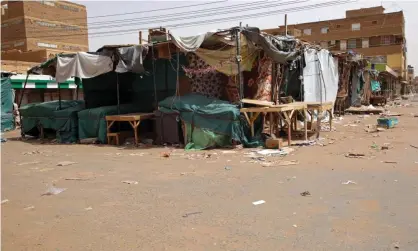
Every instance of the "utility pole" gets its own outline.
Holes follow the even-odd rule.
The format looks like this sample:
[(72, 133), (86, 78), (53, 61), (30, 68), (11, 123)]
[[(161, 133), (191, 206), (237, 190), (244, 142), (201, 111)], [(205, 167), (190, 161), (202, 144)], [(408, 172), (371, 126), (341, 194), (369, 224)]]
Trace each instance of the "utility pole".
[(287, 21), (287, 14), (285, 14), (285, 22), (284, 20), (285, 24), (285, 36), (288, 36), (288, 32)]
[(139, 31), (139, 43), (141, 46), (142, 42), (142, 31)]

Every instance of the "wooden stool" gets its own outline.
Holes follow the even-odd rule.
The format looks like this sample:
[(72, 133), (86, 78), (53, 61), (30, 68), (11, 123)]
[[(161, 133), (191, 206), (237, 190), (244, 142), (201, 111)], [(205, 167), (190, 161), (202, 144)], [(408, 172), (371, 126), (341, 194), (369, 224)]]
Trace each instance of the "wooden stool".
[(107, 136), (108, 145), (109, 144), (116, 145), (120, 145), (120, 133), (116, 132), (117, 133), (109, 133), (108, 131)]

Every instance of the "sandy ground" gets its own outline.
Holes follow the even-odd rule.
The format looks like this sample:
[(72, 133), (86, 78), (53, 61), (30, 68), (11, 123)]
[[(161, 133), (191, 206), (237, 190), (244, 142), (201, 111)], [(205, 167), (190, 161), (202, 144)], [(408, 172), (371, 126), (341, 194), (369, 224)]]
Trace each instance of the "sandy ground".
[[(17, 131), (5, 134), (9, 141), (1, 144), (2, 184), (2, 205), (2, 250), (180, 250), (398, 250), (418, 250), (418, 149), (410, 145), (418, 146), (418, 116), (418, 102), (409, 101), (410, 107), (390, 108), (391, 112), (401, 112), (400, 123), (396, 128), (377, 133), (366, 133), (364, 125), (376, 123), (376, 114), (365, 118), (349, 114), (336, 124), (336, 132), (321, 132), (322, 145), (306, 146), (291, 146), (296, 150), (285, 157), (267, 157), (265, 161), (255, 161), (245, 155), (252, 149), (227, 151), (223, 150), (192, 152), (168, 148), (138, 149), (91, 145), (65, 145), (43, 144), (36, 140), (26, 141), (12, 140), (19, 135)], [(66, 190), (57, 195), (41, 196), (52, 184)], [(364, 158), (349, 158), (344, 156), (351, 151), (365, 154)], [(296, 160), (299, 164), (283, 166), (279, 164), (286, 160)], [(56, 166), (61, 161), (77, 162), (67, 166)], [(172, 151), (169, 158), (161, 158), (161, 152)], [(257, 200), (264, 200), (266, 204), (252, 205)], [(389, 144), (389, 150), (380, 150), (385, 143)], [(138, 184), (125, 184), (126, 180), (136, 181)], [(310, 196), (300, 196), (303, 191), (309, 191)], [(348, 126), (357, 120), (361, 122), (355, 126)], [(356, 183), (344, 185), (349, 180)], [(74, 178), (82, 180), (66, 180)]]

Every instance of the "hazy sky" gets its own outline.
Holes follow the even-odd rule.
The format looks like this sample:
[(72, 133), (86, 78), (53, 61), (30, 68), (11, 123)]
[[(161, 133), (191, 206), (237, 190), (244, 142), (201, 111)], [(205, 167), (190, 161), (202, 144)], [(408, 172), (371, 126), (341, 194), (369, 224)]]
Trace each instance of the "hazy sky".
[[(261, 4), (283, 4), (279, 6), (267, 8), (260, 5), (260, 1), (240, 1), (225, 1), (213, 0), (219, 3), (200, 6), (160, 11), (149, 11), (151, 10), (206, 3), (202, 1), (73, 1), (87, 6), (89, 29), (89, 42), (90, 50), (96, 50), (106, 44), (136, 44), (139, 40), (137, 30), (169, 25), (183, 24), (193, 22), (198, 22), (194, 27), (174, 28), (169, 28), (172, 33), (180, 35), (192, 35), (215, 29), (226, 28), (239, 25), (239, 22), (264, 29), (277, 27), (284, 24), (284, 11), (288, 12), (288, 23), (290, 24), (333, 19), (345, 17), (345, 10), (383, 5), (387, 12), (404, 11), (406, 25), (407, 53), (407, 63), (413, 65), (416, 69), (418, 65), (418, 1), (384, 1), (362, 0), (352, 3), (340, 4), (329, 7), (318, 8), (307, 10), (298, 10), (290, 11), (289, 9), (297, 7), (323, 3), (325, 1), (301, 0), (265, 1)], [(227, 6), (245, 4), (251, 6), (241, 6), (242, 11), (235, 11)], [(198, 12), (210, 8), (219, 8), (209, 14)], [(123, 34), (113, 35), (105, 32), (126, 30)], [(217, 23), (208, 23), (214, 19), (222, 19)], [(147, 33), (143, 31), (143, 38), (147, 39)], [(181, 12), (190, 12), (183, 15), (175, 15)], [(254, 15), (250, 17), (237, 18), (246, 15)], [(115, 16), (108, 16), (122, 13), (127, 14)], [(137, 20), (144, 17), (149, 19)], [(262, 14), (256, 16), (257, 12)], [(192, 18), (191, 15), (199, 17)], [(233, 20), (228, 21), (229, 17)], [(268, 14), (265, 12), (274, 12)], [(158, 18), (159, 22), (155, 22)]]

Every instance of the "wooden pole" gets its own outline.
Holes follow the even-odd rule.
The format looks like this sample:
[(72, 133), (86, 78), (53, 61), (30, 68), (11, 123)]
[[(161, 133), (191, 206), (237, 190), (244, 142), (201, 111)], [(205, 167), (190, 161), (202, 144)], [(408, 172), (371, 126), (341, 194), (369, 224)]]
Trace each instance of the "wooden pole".
[(142, 31), (139, 31), (139, 43), (141, 46), (142, 42)]
[(235, 31), (236, 39), (237, 52), (236, 57), (237, 66), (238, 74), (237, 73), (238, 78), (240, 95), (240, 106), (242, 109), (243, 105), (242, 100), (244, 97), (243, 83), (243, 79), (241, 69), (241, 59), (242, 61), (241, 54), (241, 44), (240, 37), (242, 28), (242, 24), (240, 21), (240, 24), (239, 29), (238, 29)]

